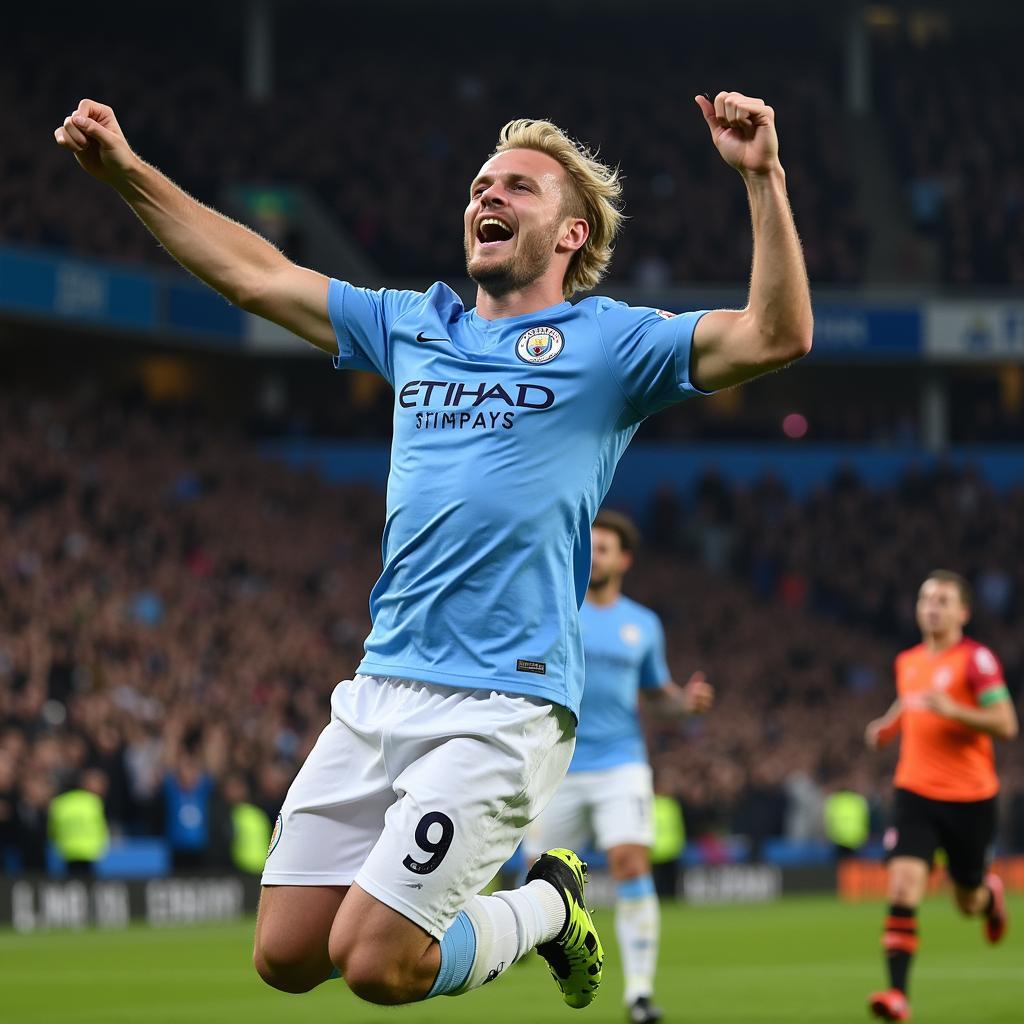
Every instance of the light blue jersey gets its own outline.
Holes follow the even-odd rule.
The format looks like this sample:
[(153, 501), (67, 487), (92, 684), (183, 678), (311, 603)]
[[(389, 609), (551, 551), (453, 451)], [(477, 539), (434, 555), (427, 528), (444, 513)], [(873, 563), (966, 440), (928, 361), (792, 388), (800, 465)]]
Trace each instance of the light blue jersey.
[(658, 689), (670, 680), (665, 654), (664, 635), (660, 621), (654, 612), (621, 595), (611, 606), (598, 606), (585, 601), (580, 612), (585, 658), (586, 682), (579, 719), (576, 747), (569, 772), (602, 770), (629, 763), (646, 762), (647, 752), (638, 714), (638, 698), (640, 689)]
[(454, 686), (536, 696), (578, 711), (585, 678), (578, 613), (590, 573), (590, 526), (611, 481), (618, 460), (644, 417), (698, 392), (689, 379), (691, 339), (701, 312), (672, 316), (595, 297), (521, 316), (488, 321), (465, 309), (457, 294), (441, 283), (425, 292), (369, 291), (332, 280), (327, 304), (338, 341), (337, 367), (376, 371), (395, 389), (392, 454), (383, 542), (383, 571), (370, 596), (372, 627), (358, 671)]

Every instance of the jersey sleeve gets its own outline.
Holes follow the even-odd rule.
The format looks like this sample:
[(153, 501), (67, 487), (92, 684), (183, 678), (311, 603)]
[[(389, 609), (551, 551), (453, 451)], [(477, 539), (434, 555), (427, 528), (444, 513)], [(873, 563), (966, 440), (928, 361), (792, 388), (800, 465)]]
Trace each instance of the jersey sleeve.
[(423, 301), (423, 293), (388, 289), (368, 290), (332, 278), (329, 285), (328, 300), (328, 312), (337, 339), (338, 353), (333, 360), (337, 369), (361, 369), (377, 373), (393, 384), (394, 380), (389, 338), (390, 332), (396, 321)]
[(989, 648), (979, 645), (974, 649), (967, 667), (968, 684), (979, 705), (983, 707), (1009, 698), (1002, 667), (998, 659)]
[(623, 303), (601, 300), (596, 313), (600, 334), (612, 372), (629, 403), (642, 418), (691, 396), (711, 394), (696, 387), (690, 379), (690, 360), (694, 328), (706, 311), (673, 314), (646, 307), (630, 307)]
[(670, 672), (666, 662), (664, 633), (660, 621), (652, 615), (650, 640), (640, 667), (640, 675), (639, 684), (641, 689), (659, 689), (670, 680)]

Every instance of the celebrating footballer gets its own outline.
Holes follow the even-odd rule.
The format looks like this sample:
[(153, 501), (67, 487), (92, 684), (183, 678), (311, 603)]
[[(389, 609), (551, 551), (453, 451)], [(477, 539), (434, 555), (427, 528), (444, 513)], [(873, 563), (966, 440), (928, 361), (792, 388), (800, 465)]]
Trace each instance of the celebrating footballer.
[(603, 950), (584, 900), (585, 867), (572, 851), (556, 847), (539, 857), (521, 889), (478, 895), (555, 793), (572, 756), (585, 675), (579, 612), (591, 570), (591, 526), (620, 457), (644, 418), (685, 399), (730, 387), (799, 359), (811, 346), (812, 318), (808, 282), (779, 156), (774, 110), (760, 99), (724, 91), (712, 99), (695, 97), (713, 144), (746, 185), (755, 244), (746, 308), (669, 314), (594, 297), (568, 301), (599, 283), (622, 220), (619, 175), (547, 120), (512, 120), (469, 185), (462, 229), (468, 274), (476, 284), (476, 307), (467, 309), (453, 288), (438, 282), (424, 292), (362, 289), (296, 265), (260, 236), (194, 200), (131, 149), (110, 106), (85, 98), (54, 132), (88, 173), (116, 189), (156, 238), (183, 266), (239, 307), (280, 324), (333, 356), (336, 368), (374, 371), (395, 389), (394, 428), (381, 575), (370, 596), (372, 626), (359, 667), (333, 691), (329, 720), (286, 796), (266, 864), (253, 953), (256, 969), (268, 984), (289, 992), (304, 992), (338, 975), (362, 998), (387, 1005), (467, 992), (495, 979), (533, 947), (546, 959), (566, 1004), (584, 1008), (602, 981)]

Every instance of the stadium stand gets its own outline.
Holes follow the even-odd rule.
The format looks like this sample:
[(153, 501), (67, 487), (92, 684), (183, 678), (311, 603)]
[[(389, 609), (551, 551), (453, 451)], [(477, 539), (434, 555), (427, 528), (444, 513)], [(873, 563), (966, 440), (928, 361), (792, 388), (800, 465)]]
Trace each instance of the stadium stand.
[[(905, 185), (908, 208), (919, 231), (939, 240), (941, 281), (956, 286), (1024, 285), (1024, 176), (1015, 141), (1024, 125), (1024, 103), (1019, 86), (1019, 54), (1013, 45), (1000, 45), (989, 32), (982, 37), (957, 33), (954, 39), (938, 39), (916, 46), (901, 41), (880, 48), (877, 64), (878, 93), (886, 99), (878, 107), (885, 120), (891, 152)], [(949, 145), (949, 126), (956, 125), (957, 145)]]
[[(111, 103), (136, 150), (201, 199), (215, 205), (229, 182), (300, 182), (315, 189), (388, 278), (464, 276), (460, 218), (469, 181), (492, 146), (503, 121), (519, 116), (549, 116), (623, 166), (630, 226), (612, 270), (617, 279), (646, 285), (743, 279), (748, 272), (750, 248), (743, 191), (721, 166), (691, 95), (723, 87), (758, 90), (787, 115), (792, 127), (786, 138), (787, 173), (812, 277), (818, 282), (855, 283), (863, 277), (865, 229), (839, 117), (835, 53), (811, 44), (797, 22), (787, 49), (771, 56), (731, 44), (727, 58), (709, 56), (703, 43), (711, 25), (704, 19), (665, 13), (656, 38), (642, 23), (607, 15), (594, 24), (545, 16), (546, 42), (559, 61), (538, 63), (525, 75), (515, 62), (495, 67), (479, 49), (479, 38), (501, 37), (501, 19), (434, 10), (389, 20), (387, 50), (351, 47), (340, 59), (335, 39), (379, 33), (383, 14), (373, 15), (318, 9), (324, 31), (310, 34), (309, 11), (280, 19), (278, 89), (263, 102), (244, 96), (239, 67), (221, 55), (241, 50), (227, 31), (185, 36), (174, 24), (150, 48), (116, 24), (85, 30), (71, 45), (105, 53), (102, 68), (59, 59), (48, 27), (29, 22), (15, 58), (0, 71), (0, 95), (25, 97), (14, 107), (12, 141), (0, 158), (0, 236), (10, 241), (61, 246), (79, 254), (158, 263), (167, 260), (113, 195), (96, 196), (97, 190), (37, 126), (57, 124), (84, 94)], [(420, 45), (428, 17), (430, 31), (443, 33), (466, 59), (454, 76)], [(594, 60), (613, 34), (621, 55), (610, 67)]]

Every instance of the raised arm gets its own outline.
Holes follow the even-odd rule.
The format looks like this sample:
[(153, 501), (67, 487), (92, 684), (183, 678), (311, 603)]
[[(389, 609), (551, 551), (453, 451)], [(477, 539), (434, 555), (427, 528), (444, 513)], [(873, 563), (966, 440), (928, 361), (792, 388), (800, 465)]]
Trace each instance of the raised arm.
[(732, 92), (720, 92), (712, 103), (704, 96), (694, 97), (707, 123), (713, 141), (723, 159), (741, 174), (747, 189), (753, 229), (753, 262), (747, 307), (740, 311), (720, 310), (707, 313), (698, 323), (692, 339), (690, 381), (706, 391), (728, 387), (784, 366), (811, 351), (813, 323), (809, 287), (801, 248), (788, 200), (772, 108), (759, 99)]
[(164, 247), (185, 268), (237, 306), (275, 322), (329, 353), (336, 352), (335, 336), (327, 312), (328, 279), (323, 275), (290, 262), (277, 248), (251, 230), (195, 200), (131, 150), (111, 108), (86, 98), (54, 133), (57, 143), (73, 152), (78, 163), (93, 176), (114, 188)]

